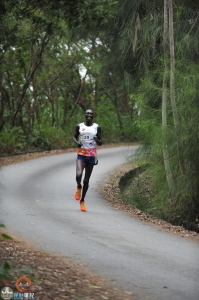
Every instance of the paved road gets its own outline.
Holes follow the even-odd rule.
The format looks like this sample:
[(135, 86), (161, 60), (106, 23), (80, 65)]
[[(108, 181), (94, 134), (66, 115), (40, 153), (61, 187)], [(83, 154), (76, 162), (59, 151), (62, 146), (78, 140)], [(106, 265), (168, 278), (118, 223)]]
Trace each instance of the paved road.
[(138, 293), (137, 299), (164, 300), (199, 300), (199, 244), (167, 232), (160, 231), (157, 227), (135, 220), (126, 213), (112, 208), (95, 190), (100, 181), (118, 166), (125, 162), (127, 158), (135, 152), (135, 147), (122, 147), (118, 148), (104, 149), (99, 150), (99, 165), (94, 168), (87, 197), (87, 203), (88, 213), (80, 212), (78, 202), (73, 199), (75, 187), (75, 153), (64, 154), (36, 159), (0, 168), (0, 220), (15, 234), (31, 241), (38, 249), (48, 251), (54, 254), (60, 253), (79, 263), (86, 264), (90, 270), (109, 279), (113, 286)]

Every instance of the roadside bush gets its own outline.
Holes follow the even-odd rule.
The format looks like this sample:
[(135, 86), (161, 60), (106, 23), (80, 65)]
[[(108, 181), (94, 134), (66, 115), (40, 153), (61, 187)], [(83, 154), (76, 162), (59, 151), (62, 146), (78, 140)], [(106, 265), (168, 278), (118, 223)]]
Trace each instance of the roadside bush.
[[(0, 281), (10, 279), (8, 280), (12, 279), (11, 276), (11, 265), (10, 261), (6, 260), (7, 261), (1, 261), (0, 264)], [(13, 240), (11, 239), (13, 238), (8, 235), (4, 233), (1, 234), (3, 238), (9, 240)], [(6, 227), (2, 224), (0, 224), (0, 228), (4, 228)]]
[(25, 145), (25, 137), (24, 137), (22, 129), (18, 127), (10, 128), (6, 126), (5, 126), (3, 130), (0, 133), (0, 153), (2, 153), (11, 154), (22, 150)]

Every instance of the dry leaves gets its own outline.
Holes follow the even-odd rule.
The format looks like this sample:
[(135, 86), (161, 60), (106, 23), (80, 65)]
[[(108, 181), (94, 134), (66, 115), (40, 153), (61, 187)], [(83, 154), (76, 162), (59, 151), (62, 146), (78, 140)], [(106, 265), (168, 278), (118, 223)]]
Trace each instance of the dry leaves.
[(16, 240), (16, 238), (12, 241), (5, 240), (0, 236), (0, 262), (11, 261), (12, 265), (12, 277), (15, 282), (20, 276), (24, 275), (30, 278), (32, 282), (32, 289), (36, 294), (36, 299), (48, 300), (77, 299), (93, 300), (100, 299), (107, 299), (126, 300), (134, 299), (133, 296), (128, 293), (118, 291), (111, 288), (106, 280), (88, 272), (85, 266), (76, 264), (72, 262), (70, 262), (68, 258), (53, 256), (44, 252), (37, 251), (30, 245), (23, 241)]

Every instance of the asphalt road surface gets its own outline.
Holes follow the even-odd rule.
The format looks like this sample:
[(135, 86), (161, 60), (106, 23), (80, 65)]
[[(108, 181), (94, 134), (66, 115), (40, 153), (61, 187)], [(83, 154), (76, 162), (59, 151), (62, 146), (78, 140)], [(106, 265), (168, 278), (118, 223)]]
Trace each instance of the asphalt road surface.
[(115, 287), (138, 293), (137, 299), (164, 300), (199, 300), (199, 244), (171, 233), (161, 231), (155, 226), (134, 219), (125, 212), (114, 209), (96, 191), (98, 184), (117, 167), (122, 164), (136, 151), (136, 147), (122, 147), (98, 150), (99, 164), (94, 167), (86, 200), (88, 212), (80, 212), (79, 204), (74, 198), (74, 192), (76, 187), (75, 176), (75, 165), (76, 153), (70, 153), (40, 158), (0, 168), (0, 222), (5, 224), (7, 229), (31, 242), (37, 249), (47, 251), (55, 254), (59, 253), (68, 257), (78, 263), (85, 264), (92, 271), (110, 280), (111, 284)]

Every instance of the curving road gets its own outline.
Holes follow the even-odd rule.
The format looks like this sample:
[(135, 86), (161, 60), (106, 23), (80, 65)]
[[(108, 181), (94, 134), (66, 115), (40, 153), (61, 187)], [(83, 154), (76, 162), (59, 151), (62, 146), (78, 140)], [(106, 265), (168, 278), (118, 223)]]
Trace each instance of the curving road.
[(66, 256), (78, 263), (86, 264), (90, 270), (110, 280), (113, 286), (138, 293), (135, 299), (166, 300), (199, 300), (199, 244), (170, 233), (164, 232), (155, 226), (134, 219), (124, 212), (113, 209), (96, 191), (97, 186), (109, 172), (125, 162), (127, 158), (136, 151), (136, 147), (122, 147), (118, 148), (102, 149), (98, 150), (99, 165), (94, 168), (86, 201), (88, 212), (84, 213), (79, 210), (79, 203), (73, 197), (75, 186), (75, 152), (36, 159), (0, 168), (0, 222), (4, 223), (14, 234), (27, 239), (35, 245), (37, 249), (48, 251), (54, 254), (58, 253)]

